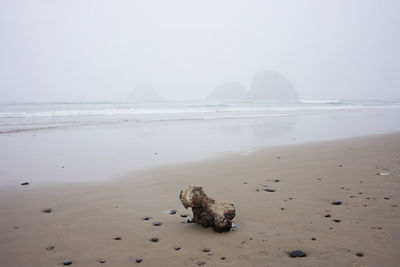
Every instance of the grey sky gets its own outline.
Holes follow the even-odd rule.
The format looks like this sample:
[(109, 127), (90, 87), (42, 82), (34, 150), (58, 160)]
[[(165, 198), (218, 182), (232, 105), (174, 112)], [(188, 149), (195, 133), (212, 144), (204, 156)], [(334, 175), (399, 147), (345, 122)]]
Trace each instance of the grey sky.
[(400, 1), (337, 0), (333, 1), (207, 1), (154, 1), (46, 0), (0, 0), (0, 101), (52, 101), (123, 100), (138, 83), (146, 82), (155, 87), (164, 98), (174, 100), (204, 98), (212, 88), (225, 81), (239, 81), (244, 87), (249, 88), (254, 73), (261, 70), (277, 70), (293, 82), (301, 98), (335, 99), (340, 98), (363, 99), (400, 99), (400, 15)]

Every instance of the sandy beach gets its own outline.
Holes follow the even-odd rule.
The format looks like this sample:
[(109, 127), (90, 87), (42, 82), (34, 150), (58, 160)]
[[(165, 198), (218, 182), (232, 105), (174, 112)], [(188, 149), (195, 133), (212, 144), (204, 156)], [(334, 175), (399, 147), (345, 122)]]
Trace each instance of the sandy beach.
[[(0, 188), (0, 266), (58, 266), (71, 260), (73, 266), (274, 266), (397, 266), (400, 259), (398, 252), (400, 245), (400, 133), (388, 134), (265, 148), (248, 154), (232, 153), (222, 157), (134, 172), (105, 182), (87, 182), (46, 186), (45, 184), (17, 185)], [(185, 210), (178, 197), (180, 191), (185, 185), (201, 185), (209, 197), (234, 203), (237, 214), (234, 220), (235, 226), (231, 232), (217, 233), (210, 229), (205, 229), (195, 223), (186, 223), (191, 217), (191, 210)], [(287, 253), (293, 250), (302, 250), (308, 255), (303, 258), (290, 258)], [(173, 216), (166, 212), (172, 209), (178, 211)], [(274, 188), (276, 192), (265, 192), (264, 188)], [(342, 205), (332, 205), (332, 201), (341, 201)], [(158, 242), (150, 242), (153, 237), (159, 238)], [(51, 209), (50, 213), (42, 212), (45, 208)], [(363, 252), (363, 257), (356, 256), (357, 252)], [(157, 222), (161, 222), (160, 226), (153, 226)], [(143, 220), (147, 215), (151, 219)]]

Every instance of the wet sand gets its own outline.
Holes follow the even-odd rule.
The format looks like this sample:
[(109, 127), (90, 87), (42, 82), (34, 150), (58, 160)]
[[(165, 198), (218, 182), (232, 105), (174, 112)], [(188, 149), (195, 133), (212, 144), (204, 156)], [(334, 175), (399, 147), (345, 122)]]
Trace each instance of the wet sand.
[[(0, 188), (0, 266), (57, 266), (70, 261), (72, 266), (304, 266), (397, 266), (400, 258), (400, 133), (304, 144), (272, 147), (245, 155), (238, 153), (223, 157), (137, 172), (102, 183), (79, 183), (47, 186), (34, 184), (9, 186)], [(184, 209), (178, 198), (180, 189), (189, 184), (202, 185), (206, 193), (215, 199), (234, 202), (237, 214), (234, 221), (238, 227), (227, 233), (217, 233), (193, 223), (182, 223), (191, 218), (191, 211)], [(302, 250), (308, 255), (303, 258), (290, 258), (287, 253), (293, 250)], [(171, 209), (177, 210), (177, 214), (171, 215), (166, 212)], [(263, 188), (271, 188), (276, 192), (266, 192)], [(332, 205), (332, 201), (341, 201), (341, 205)], [(363, 252), (363, 257), (356, 256), (356, 252)], [(154, 222), (162, 222), (160, 226), (153, 226)], [(152, 242), (150, 238), (158, 238), (158, 242)], [(47, 208), (52, 210), (47, 213), (42, 210)], [(142, 219), (149, 215), (149, 220)]]

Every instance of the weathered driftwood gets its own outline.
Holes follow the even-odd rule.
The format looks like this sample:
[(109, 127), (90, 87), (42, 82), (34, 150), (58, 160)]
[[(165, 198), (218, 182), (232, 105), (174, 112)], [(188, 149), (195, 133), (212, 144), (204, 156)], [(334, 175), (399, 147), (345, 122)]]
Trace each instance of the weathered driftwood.
[(221, 232), (230, 231), (232, 224), (232, 220), (235, 216), (235, 208), (232, 203), (224, 202), (217, 202), (213, 199), (208, 197), (204, 192), (201, 186), (188, 186), (181, 190), (179, 197), (183, 205), (186, 209), (190, 207), (192, 208), (194, 220), (201, 225), (206, 228), (211, 226), (216, 232)]

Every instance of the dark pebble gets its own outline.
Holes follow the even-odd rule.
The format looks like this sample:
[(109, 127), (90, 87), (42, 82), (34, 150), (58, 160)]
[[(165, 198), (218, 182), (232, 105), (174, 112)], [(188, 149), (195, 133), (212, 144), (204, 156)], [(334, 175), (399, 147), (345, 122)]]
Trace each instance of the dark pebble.
[(202, 266), (206, 264), (205, 262), (200, 262), (199, 261), (198, 266)]
[(210, 250), (206, 248), (201, 250), (203, 251), (201, 252), (207, 252), (205, 253), (210, 252)]
[(323, 217), (328, 218), (332, 217), (331, 216), (330, 214), (327, 214)]
[(155, 226), (161, 226), (163, 224), (160, 222), (156, 222), (152, 224)]
[(64, 168), (64, 166), (61, 166), (61, 168)]
[(343, 203), (340, 201), (334, 201), (330, 204), (335, 205), (340, 205)]
[(341, 220), (337, 219), (332, 220), (337, 223), (341, 222)]
[(179, 251), (181, 248), (182, 247), (175, 247), (174, 250)]
[(274, 182), (280, 182), (280, 180), (279, 179), (275, 179)]
[(363, 192), (358, 192), (358, 194), (363, 194)]
[(72, 261), (66, 261), (62, 263), (64, 264), (62, 265), (72, 265)]
[(289, 254), (290, 256), (295, 258), (296, 257), (306, 257), (306, 253), (302, 252), (304, 251), (298, 250), (293, 250), (295, 251), (291, 251)]
[(176, 214), (176, 210), (170, 210), (169, 209), (168, 214), (172, 215)]
[(99, 260), (99, 263), (106, 263), (106, 261), (104, 260)]
[(136, 259), (137, 264), (138, 263), (141, 263), (142, 261), (142, 259)]
[(146, 217), (142, 217), (142, 220), (150, 220), (151, 218), (152, 217), (144, 216)]
[(224, 257), (219, 258), (222, 260), (223, 260), (227, 259)]
[(121, 237), (115, 237), (112, 239), (117, 240), (121, 240), (123, 238)]
[(158, 238), (154, 237), (149, 240), (153, 242), (157, 242), (160, 240)]
[(310, 239), (314, 241), (317, 239), (314, 237), (312, 238)]
[(337, 165), (340, 167), (343, 167), (343, 165), (341, 164)]
[(284, 210), (284, 208), (280, 208), (280, 210)]
[(273, 189), (265, 188), (264, 191), (269, 192), (275, 192), (275, 190)]
[(45, 208), (47, 209), (43, 209), (42, 212), (45, 213), (51, 213), (52, 211), (52, 209), (50, 208)]
[(48, 246), (50, 247), (46, 247), (46, 250), (50, 251), (54, 250), (55, 247), (53, 246)]
[(195, 221), (195, 219), (193, 218), (189, 220), (188, 218), (187, 223), (194, 223)]
[(282, 158), (278, 156), (277, 159), (281, 159)]
[(358, 252), (357, 251), (356, 256), (361, 257), (365, 256), (364, 255), (362, 252)]
[(243, 184), (249, 184), (247, 182), (243, 182)]
[(12, 227), (15, 229), (19, 229), (19, 227), (17, 226)]
[(21, 183), (21, 186), (24, 186), (29, 185), (29, 182), (25, 182)]
[(185, 214), (181, 214), (180, 216), (184, 218), (185, 218), (189, 215)]
[(356, 197), (352, 195), (348, 196), (351, 198), (355, 198)]
[(385, 200), (389, 200), (391, 198), (389, 197), (384, 197)]
[(257, 189), (256, 189), (257, 192), (261, 190)]

